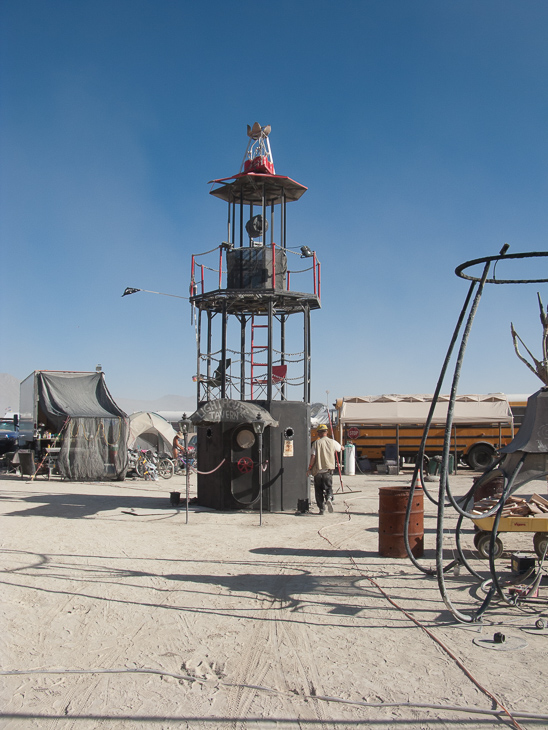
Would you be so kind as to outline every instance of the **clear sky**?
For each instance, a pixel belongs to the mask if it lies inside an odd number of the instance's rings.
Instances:
[[[209,195],[208,180],[238,173],[247,142],[246,124],[270,124],[276,171],[309,187],[302,199],[288,207],[288,245],[309,245],[323,262],[322,310],[312,313],[313,400],[367,394],[432,392],[468,286],[453,271],[463,261],[497,253],[506,241],[514,252],[547,250],[548,76],[548,3],[544,0],[281,0],[275,3],[171,0],[3,0],[0,7],[1,79],[0,154],[3,330],[0,369],[23,380],[33,369],[92,370],[101,362],[113,396],[154,399],[166,394],[194,395],[195,341],[188,302],[146,293],[120,298],[126,286],[187,296],[191,254],[213,248],[225,238],[226,205]],[[460,392],[532,393],[541,385],[512,352],[510,320],[538,358],[542,344],[536,290],[548,304],[548,286],[489,286],[481,301],[464,362]],[[499,277],[548,276],[547,260],[539,259],[527,267],[500,266]]]

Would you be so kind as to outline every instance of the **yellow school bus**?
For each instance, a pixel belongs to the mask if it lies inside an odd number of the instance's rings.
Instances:
[[[432,402],[432,395],[410,395],[392,394],[378,396],[344,397],[336,402],[338,415],[335,436],[343,445],[350,442],[356,445],[356,456],[358,460],[367,458],[373,464],[388,459],[397,459],[397,463],[414,462],[418,454],[425,424]],[[490,466],[496,457],[498,449],[509,443],[514,435],[514,416],[511,407],[524,412],[527,396],[513,396],[512,404],[504,393],[458,395],[455,401],[453,425],[451,437],[451,452],[457,465],[460,460],[476,470],[483,470]],[[442,454],[449,396],[439,396],[425,448],[425,461]]]

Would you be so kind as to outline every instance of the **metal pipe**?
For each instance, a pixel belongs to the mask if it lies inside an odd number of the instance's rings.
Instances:
[[[457,474],[458,451],[457,438],[457,428],[455,423],[454,428],[454,457],[453,474]]]
[[[263,440],[263,436],[262,432],[257,434],[258,438],[258,450],[259,472],[259,500],[260,520],[259,525],[262,526],[263,504],[263,473],[262,464]]]
[[[321,299],[321,263],[319,262],[317,263],[318,269],[318,299],[322,300]]]
[[[280,340],[281,360],[281,364],[284,365],[285,363],[285,332],[286,314],[282,312],[280,320]],[[286,379],[284,378],[281,383],[281,400],[286,400]]]
[[[303,400],[305,403],[310,402],[307,400],[308,392],[308,387],[309,369],[308,367],[309,351],[308,347],[309,343],[308,329],[309,327],[308,308],[305,304],[303,307],[303,332],[304,336],[303,349]]]
[[[308,323],[307,330],[308,346],[307,344],[308,356],[308,379],[307,396],[306,403],[310,403],[311,395],[311,339],[310,316],[310,308],[307,304],[307,319]]]
[[[266,213],[266,189],[264,181],[262,187],[262,206],[261,210],[263,223],[262,240],[263,246],[266,246],[266,237],[264,227],[265,227]]]
[[[190,468],[188,454],[188,427],[185,423],[183,426],[183,434],[185,454],[185,466],[186,476],[185,483],[186,489],[185,510],[186,516],[185,523],[188,524],[189,518],[189,505],[190,483]]]
[[[241,327],[241,336],[240,355],[241,359],[240,368],[240,400],[245,400],[245,353],[246,331],[246,315],[242,314],[240,319]]]
[[[211,393],[210,387],[211,373],[211,354],[212,332],[212,319],[213,315],[210,309],[207,311],[208,319],[207,342],[207,375],[206,386],[207,400],[209,401]]]
[[[240,248],[243,247],[243,232],[244,228],[243,223],[243,187],[240,191]]]
[[[273,300],[271,296],[268,302],[268,340],[267,363],[267,400],[269,403],[272,399],[272,369],[273,359],[272,355],[273,343]]]
[[[200,379],[200,372],[201,350],[201,326],[202,310],[198,308],[197,327],[196,335],[197,343],[197,365],[196,369],[197,375],[197,408],[199,408],[200,402],[200,388],[201,384]]]
[[[221,357],[221,398],[226,398],[226,358],[227,332],[227,314],[226,303],[224,303],[222,313],[222,334]]]
[[[399,424],[396,424],[396,441],[397,463],[397,472],[399,475],[400,463],[400,454],[399,456],[400,448],[400,428]]]

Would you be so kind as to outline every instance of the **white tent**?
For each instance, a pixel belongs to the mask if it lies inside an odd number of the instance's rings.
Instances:
[[[344,397],[340,412],[340,424],[371,425],[400,425],[425,424],[432,401],[432,395],[394,395],[354,397]],[[455,400],[454,425],[475,423],[480,424],[512,424],[512,412],[506,395],[499,393],[484,395],[458,395]],[[435,409],[432,424],[437,425],[446,423],[449,399],[448,395],[439,396]]]
[[[170,424],[162,417],[156,413],[148,412],[138,412],[133,414],[129,417],[130,425],[128,440],[128,448],[144,448],[171,453],[173,440],[176,434],[176,432]]]

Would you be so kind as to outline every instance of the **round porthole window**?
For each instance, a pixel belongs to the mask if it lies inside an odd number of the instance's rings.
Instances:
[[[255,434],[251,430],[243,429],[237,433],[236,437],[236,441],[239,447],[243,449],[247,449],[252,447],[255,442]]]

